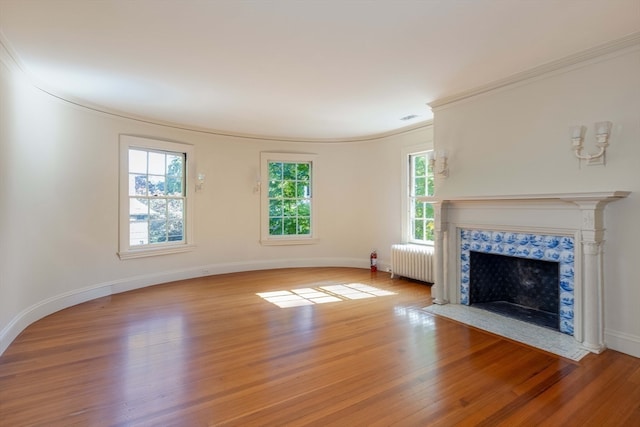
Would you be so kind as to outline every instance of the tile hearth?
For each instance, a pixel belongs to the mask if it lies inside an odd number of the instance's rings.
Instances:
[[[429,313],[442,316],[504,337],[575,361],[579,360],[589,353],[576,341],[571,336],[525,322],[513,319],[506,323],[503,316],[469,306],[453,304],[438,305],[434,304],[423,308]]]

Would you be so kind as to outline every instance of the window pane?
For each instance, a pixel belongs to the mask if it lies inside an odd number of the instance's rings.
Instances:
[[[283,233],[286,235],[293,235],[297,234],[297,220],[294,218],[284,218],[283,221]]]
[[[434,221],[432,220],[427,220],[425,226],[425,240],[432,241],[434,240]]]
[[[152,199],[149,204],[150,206],[150,220],[166,220],[167,214],[167,203],[166,199]]]
[[[310,164],[308,163],[299,163],[297,166],[297,179],[300,181],[309,181],[310,179]]]
[[[421,220],[414,220],[414,239],[419,240],[423,240],[424,238],[424,222]]]
[[[272,217],[279,217],[283,215],[283,210],[282,201],[280,200],[273,200],[273,199],[269,201],[269,216]]]
[[[178,220],[182,221],[184,217],[184,199],[169,199],[167,205],[168,218],[171,220]]]
[[[297,205],[298,215],[302,217],[306,217],[310,216],[310,201],[308,200],[301,200],[297,202]]]
[[[424,203],[425,209],[425,217],[428,218],[434,218],[434,212],[433,205],[430,203]]]
[[[297,202],[294,200],[283,200],[283,215],[286,216],[293,216],[297,215]]]
[[[296,178],[296,174],[297,164],[295,163],[284,163],[283,168],[283,179],[286,180],[295,180]]]
[[[149,174],[160,175],[164,175],[166,172],[166,154],[151,152],[149,152],[148,155],[149,162],[148,171]]]
[[[165,176],[148,175],[148,181],[149,195],[156,196],[161,196],[165,195]]]
[[[147,196],[147,176],[143,175],[129,174],[129,195],[132,196],[138,195],[139,196]]]
[[[426,194],[426,179],[427,178],[423,177],[421,178],[417,178],[413,181],[415,182],[414,191],[415,196],[425,196]]]
[[[423,177],[426,176],[426,163],[427,165],[426,159],[426,155],[416,155],[415,158],[415,176],[419,177]]]
[[[425,214],[424,209],[424,202],[416,201],[415,200],[414,214],[414,218],[424,218]]]
[[[183,222],[180,220],[173,220],[167,222],[168,230],[168,241],[183,241]]]
[[[283,222],[282,218],[270,218],[269,223],[269,234],[272,235],[282,235],[283,233],[282,228]]]
[[[429,175],[427,178],[427,194],[425,195],[432,196],[434,195],[434,177],[432,172],[431,171]]]
[[[284,184],[280,181],[270,181],[269,184],[269,198],[275,198],[282,197],[283,192],[282,188],[282,184]]]
[[[129,227],[130,225],[130,246],[135,246],[144,245],[148,244],[148,221],[139,221],[131,217]]]
[[[166,174],[172,176],[181,177],[183,169],[184,156],[168,154],[166,158],[167,164],[167,169]]]
[[[149,243],[159,243],[167,241],[167,221],[149,221]]]
[[[129,152],[129,173],[147,174],[147,152],[143,151],[130,149]]]
[[[269,180],[281,180],[282,178],[282,163],[276,163],[270,162],[268,167],[269,171]]]
[[[299,198],[305,198],[309,197],[309,187],[308,182],[298,182],[296,186],[297,187],[296,196]]]
[[[137,219],[144,220],[148,219],[149,212],[148,201],[146,198],[130,198],[129,209],[129,213],[130,217],[136,217]]]
[[[298,234],[310,234],[310,218],[308,217],[299,217],[298,222]]]
[[[282,196],[286,198],[295,198],[296,196],[296,186],[295,182],[291,181],[287,181],[283,182],[283,189]]]
[[[166,181],[166,194],[170,196],[179,196],[184,194],[183,192],[182,177],[176,176],[167,176]]]

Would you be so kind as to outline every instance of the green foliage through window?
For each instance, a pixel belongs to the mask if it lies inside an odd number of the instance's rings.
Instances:
[[[290,236],[311,235],[311,162],[275,162],[269,161],[268,166],[268,190],[269,212],[269,236]]]
[[[140,246],[184,240],[185,194],[185,155],[181,153],[163,152],[140,149],[129,149],[129,234],[130,246]]]
[[[418,243],[425,242],[432,242],[434,239],[434,209],[431,203],[419,200],[420,197],[429,196],[434,196],[434,175],[428,161],[427,152],[420,153],[409,155],[410,169],[410,225],[411,229],[409,239]]]

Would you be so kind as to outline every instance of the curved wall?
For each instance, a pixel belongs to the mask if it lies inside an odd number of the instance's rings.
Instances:
[[[97,112],[58,99],[34,87],[5,61],[0,60],[0,168],[2,175],[0,194],[0,352],[4,351],[17,335],[32,322],[62,308],[104,295],[173,280],[235,271],[302,266],[347,266],[367,268],[370,250],[377,247],[382,267],[388,258],[390,245],[401,240],[400,181],[402,148],[431,141],[431,127],[371,141],[343,143],[303,143],[235,138],[150,124]],[[193,252],[140,259],[120,260],[116,254],[118,247],[118,139],[121,132],[195,144],[197,171],[206,173],[205,190],[195,194],[195,231],[197,248]],[[316,173],[316,201],[320,242],[315,245],[289,246],[262,246],[259,242],[259,195],[253,192],[261,151],[311,152],[319,155]]]

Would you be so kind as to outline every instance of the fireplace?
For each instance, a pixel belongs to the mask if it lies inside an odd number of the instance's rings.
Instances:
[[[471,305],[542,326],[549,327],[570,335],[574,335],[574,285],[574,238],[569,236],[511,232],[500,230],[460,229],[459,233],[460,273],[460,291],[462,304]]]
[[[519,259],[549,262],[557,272],[557,278],[544,280],[556,282],[557,301],[557,327],[560,335],[569,335],[588,351],[599,353],[605,350],[603,318],[603,300],[606,289],[603,271],[604,211],[606,204],[628,196],[629,192],[621,191],[601,192],[461,197],[442,198],[434,203],[435,217],[435,278],[432,290],[435,304],[441,305],[451,303],[457,304],[461,307],[486,303],[475,301],[475,290],[471,291],[477,278],[471,270],[472,256],[493,255]],[[531,305],[537,310],[556,313],[539,301]],[[554,301],[550,304],[555,306],[555,296],[548,296]],[[535,287],[547,286],[538,282]],[[511,266],[506,270],[519,268]],[[504,317],[506,323],[511,317]],[[525,305],[519,302],[510,304]],[[525,297],[534,298],[534,294]]]

